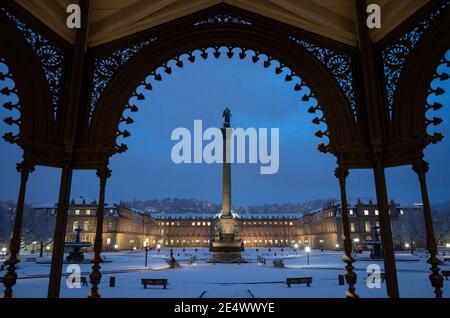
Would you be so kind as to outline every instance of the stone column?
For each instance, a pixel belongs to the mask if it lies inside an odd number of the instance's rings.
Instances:
[[[98,291],[98,285],[100,284],[102,275],[100,271],[101,267],[100,264],[103,260],[101,257],[103,242],[102,238],[103,232],[104,209],[105,201],[105,195],[106,183],[107,179],[111,176],[111,171],[106,166],[102,169],[97,169],[97,175],[100,180],[100,185],[99,202],[96,215],[96,234],[94,246],[94,253],[92,270],[90,274],[90,281],[92,285],[88,298],[100,298],[100,295]]]
[[[230,154],[231,132],[231,128],[225,126],[225,128],[222,128],[223,144],[223,167],[222,190],[222,218],[227,219],[232,217],[231,212],[231,162],[230,164],[231,159]]]
[[[21,233],[23,220],[24,205],[27,181],[30,173],[34,171],[34,164],[24,161],[17,165],[17,170],[21,175],[21,180],[19,194],[15,214],[14,227],[10,243],[10,254],[6,263],[7,267],[7,271],[4,277],[4,282],[5,290],[3,296],[5,298],[13,298],[13,292],[12,288],[16,283],[17,278],[16,265],[20,262],[19,257],[21,237]]]

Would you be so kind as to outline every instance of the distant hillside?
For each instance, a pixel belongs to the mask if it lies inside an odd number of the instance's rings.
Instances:
[[[181,213],[216,213],[220,211],[221,207],[219,204],[203,200],[170,198],[164,199],[156,199],[139,201],[135,200],[131,202],[124,202],[134,208],[150,212]],[[233,207],[236,213],[304,213],[321,208],[330,200],[319,199],[300,203],[279,203],[259,205],[244,207]]]

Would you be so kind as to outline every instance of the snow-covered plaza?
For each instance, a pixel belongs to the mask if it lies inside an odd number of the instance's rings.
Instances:
[[[347,286],[338,284],[338,276],[343,273],[342,251],[311,251],[308,258],[304,251],[295,252],[289,248],[282,250],[278,248],[256,250],[251,248],[242,254],[248,262],[240,264],[211,264],[206,261],[211,257],[207,249],[188,249],[174,248],[173,253],[181,267],[170,269],[166,261],[170,254],[170,249],[154,250],[148,252],[148,266],[145,267],[145,251],[103,253],[106,262],[102,264],[103,277],[100,287],[102,297],[172,298],[343,298]],[[430,273],[425,254],[412,255],[407,253],[397,253],[396,258],[400,293],[401,297],[434,297],[433,291],[428,279]],[[14,289],[16,297],[46,297],[47,292],[50,257],[37,258],[33,255],[24,254],[21,259],[18,272],[19,278]],[[377,298],[386,297],[385,283],[381,283],[381,288],[369,288],[367,284],[368,266],[375,263],[383,268],[383,261],[372,261],[365,253],[356,255],[355,269],[358,275],[357,292],[361,297]],[[78,298],[86,297],[90,287],[68,288],[65,277],[61,282],[61,297]],[[157,286],[150,286],[145,290],[141,284],[141,278],[162,278],[169,279],[167,289]],[[289,289],[286,284],[286,278],[313,277],[311,288],[304,285],[294,285]],[[91,264],[81,264],[81,276],[88,277]],[[277,259],[283,259],[284,268],[275,267],[272,262]],[[444,298],[450,295],[450,284],[444,284]],[[116,287],[109,287],[110,276],[116,277]],[[448,262],[440,267],[447,271],[450,267]],[[265,264],[261,262],[261,256],[266,259]],[[66,274],[68,264],[62,270]],[[196,257],[196,261],[191,261],[192,257]]]

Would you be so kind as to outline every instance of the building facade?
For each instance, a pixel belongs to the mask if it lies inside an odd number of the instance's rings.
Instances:
[[[165,247],[208,247],[215,235],[219,214],[193,213],[177,213],[143,212],[132,208],[123,203],[105,206],[105,212],[103,228],[103,247],[105,251],[135,249],[141,249],[147,245],[151,248],[158,246]],[[237,237],[247,248],[268,247],[309,246],[315,249],[323,249],[330,250],[341,249],[343,245],[342,217],[340,204],[331,202],[321,209],[304,214],[296,213],[287,214],[267,213],[248,213],[234,216],[236,220],[237,230]],[[379,226],[377,205],[372,202],[363,202],[359,200],[349,205],[350,231],[354,247],[362,246],[362,241],[374,239],[373,228]],[[66,242],[74,241],[76,234],[75,229],[82,227],[81,240],[94,243],[95,237],[97,204],[84,202],[78,203],[72,202],[68,212],[68,220],[66,232]],[[391,220],[395,227],[404,230],[405,226],[404,221],[409,213],[417,213],[418,208],[403,208],[391,201],[390,208]],[[52,213],[56,212],[56,205],[37,205],[34,209],[45,209]]]

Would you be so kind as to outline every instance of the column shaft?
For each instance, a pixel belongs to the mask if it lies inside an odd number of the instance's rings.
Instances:
[[[344,253],[343,260],[346,264],[344,274],[348,285],[348,289],[346,292],[346,298],[359,298],[355,291],[355,285],[357,281],[357,276],[354,270],[353,264],[355,260],[352,256],[352,244],[350,232],[350,226],[349,222],[348,209],[346,189],[346,179],[348,175],[348,169],[340,165],[335,171],[335,176],[339,179],[341,199],[341,210],[343,227],[344,241]]]
[[[390,216],[384,168],[380,160],[376,160],[374,171],[377,199],[377,203],[379,211],[380,230],[384,255],[384,267],[386,278],[386,285],[389,298],[399,298],[399,294],[395,258],[395,254],[393,242]]]
[[[21,238],[21,232],[22,228],[25,197],[28,178],[30,173],[34,171],[34,165],[28,162],[24,161],[21,163],[17,164],[17,170],[21,175],[21,182],[15,214],[14,227],[10,242],[10,254],[6,263],[7,267],[7,271],[4,277],[4,281],[3,281],[5,288],[3,296],[5,298],[13,298],[13,292],[12,288],[16,283],[17,280],[16,265],[20,262],[19,257]]]
[[[97,171],[97,176],[99,177],[100,181],[99,202],[97,210],[96,219],[96,234],[94,246],[94,253],[92,270],[90,274],[90,281],[92,285],[91,290],[88,296],[90,298],[100,298],[98,286],[101,281],[102,275],[100,271],[101,268],[100,263],[103,261],[101,257],[103,242],[102,236],[103,234],[104,207],[105,205],[105,192],[107,179],[111,176],[111,171],[106,167]]]
[[[418,174],[421,190],[424,218],[426,233],[427,248],[430,256],[427,262],[431,265],[431,269],[432,273],[429,277],[431,283],[435,290],[436,298],[442,298],[443,278],[440,272],[439,266],[441,262],[437,257],[438,250],[437,249],[437,243],[434,234],[433,222],[427,186],[426,179],[426,174],[429,170],[429,164],[423,160],[418,160],[413,166],[413,170]]]
[[[58,206],[57,211],[53,245],[53,251],[51,264],[48,294],[48,298],[59,298],[62,269],[64,254],[64,249],[67,221],[67,216],[69,205],[71,187],[73,170],[70,163],[65,163],[62,170],[59,195]]]

